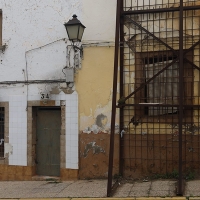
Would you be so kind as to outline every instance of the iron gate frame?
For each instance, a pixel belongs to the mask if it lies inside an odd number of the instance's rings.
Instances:
[[[136,104],[125,104],[126,99],[127,100],[143,88],[174,63],[179,61],[179,106],[179,116],[178,120],[179,126],[179,171],[178,186],[177,195],[183,196],[183,186],[182,179],[183,181],[182,164],[182,136],[183,114],[183,107],[194,107],[194,105],[183,105],[183,66],[183,61],[187,62],[194,68],[200,70],[200,68],[186,58],[183,57],[189,52],[193,50],[196,46],[200,44],[200,40],[193,44],[189,49],[185,50],[183,48],[183,12],[193,10],[200,10],[200,6],[197,5],[193,6],[183,6],[183,0],[180,0],[180,6],[178,7],[167,8],[151,9],[136,10],[124,11],[123,8],[124,0],[117,0],[116,21],[115,44],[114,64],[113,83],[112,109],[111,122],[110,148],[109,157],[108,177],[107,192],[108,197],[112,195],[112,190],[114,187],[112,183],[113,164],[114,148],[115,122],[116,108],[120,108],[120,133],[123,129],[124,125],[124,107],[129,106],[136,106]],[[141,30],[142,30],[169,49],[173,52],[175,52],[174,48],[173,48],[159,38],[154,35],[128,16],[139,14],[158,13],[166,13],[168,12],[179,12],[179,53],[176,58],[170,63],[166,65],[166,66],[147,81],[124,98],[124,103],[118,106],[116,105],[117,91],[118,64],[118,58],[120,61],[120,97],[124,96],[123,82],[124,82],[123,72],[124,68],[124,60],[123,56],[124,52],[124,20],[127,19]],[[120,149],[119,162],[120,160],[119,169],[119,173],[123,175],[123,162],[122,158],[123,152],[123,142],[119,133],[120,143]],[[198,104],[197,107],[200,107]]]

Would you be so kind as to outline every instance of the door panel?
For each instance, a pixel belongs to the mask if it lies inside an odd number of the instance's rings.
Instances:
[[[37,119],[36,140],[36,163],[37,165],[36,170],[37,175],[57,176],[61,175],[60,174],[60,140],[61,118],[61,113],[60,109],[54,108],[38,108],[37,111]]]

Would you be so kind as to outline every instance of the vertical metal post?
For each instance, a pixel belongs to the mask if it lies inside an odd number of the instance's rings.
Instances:
[[[115,126],[116,108],[116,104],[117,86],[118,66],[118,62],[119,54],[118,56],[119,46],[119,37],[120,19],[120,6],[121,0],[117,0],[116,20],[116,25],[115,42],[115,46],[114,63],[114,67],[113,82],[113,86],[112,105],[112,109],[111,122],[111,126],[110,143],[109,160],[108,175],[107,194],[108,198],[111,194],[112,188],[112,180],[113,164],[114,148],[114,144]]]
[[[182,133],[183,115],[183,69],[184,71],[183,66],[183,0],[180,0],[180,5],[179,22],[179,60],[179,173],[178,188],[177,195],[183,195],[183,187],[182,182],[183,178],[182,171]]]
[[[124,90],[123,86],[124,82],[124,48],[124,19],[125,18],[121,17],[120,22],[120,97],[124,96]],[[123,157],[124,151],[124,138],[120,136],[122,135],[120,134],[119,135],[119,150],[120,148],[119,157],[119,174],[123,176],[123,167],[124,161]],[[124,107],[121,107],[120,110],[120,132],[124,129]],[[122,14],[123,8],[123,1],[121,1],[121,6],[120,4],[121,12]]]

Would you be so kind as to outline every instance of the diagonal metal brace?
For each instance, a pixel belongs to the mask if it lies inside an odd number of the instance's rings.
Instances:
[[[157,37],[146,29],[136,22],[130,18],[126,16],[125,17],[126,19],[130,21],[141,30],[142,30],[149,35],[159,42],[161,43],[168,48],[175,54],[177,55],[177,52],[170,46],[164,42],[159,38]]]
[[[154,79],[165,70],[167,69],[173,64],[179,60],[179,56],[175,59],[165,67],[156,74],[146,82],[144,83],[130,94],[126,97],[125,96],[125,101],[128,99],[137,92],[143,88],[150,82]],[[189,52],[195,48],[196,46],[200,44],[200,39],[199,41],[192,45],[189,49],[184,52],[183,56],[184,56]]]
[[[125,96],[125,101],[133,95],[140,90],[146,85],[154,79],[160,74],[167,69],[172,65],[178,61],[179,59],[179,57],[177,57],[177,58],[172,61],[172,62],[167,65],[161,70],[151,78],[149,79],[139,87],[126,97]]]
[[[185,61],[191,65],[196,69],[200,71],[200,67],[199,67],[192,62],[186,58],[184,58]]]

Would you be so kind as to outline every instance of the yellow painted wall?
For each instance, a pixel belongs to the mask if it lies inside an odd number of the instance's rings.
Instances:
[[[113,78],[114,56],[114,47],[84,47],[84,58],[82,61],[82,68],[75,77],[76,87],[79,97],[79,110],[80,118],[79,122],[80,126],[80,131],[90,132],[94,130],[95,133],[102,131],[109,132],[110,124],[111,111],[112,99],[112,84]],[[96,120],[97,116],[102,114],[108,118],[103,119],[103,127],[96,126]]]

